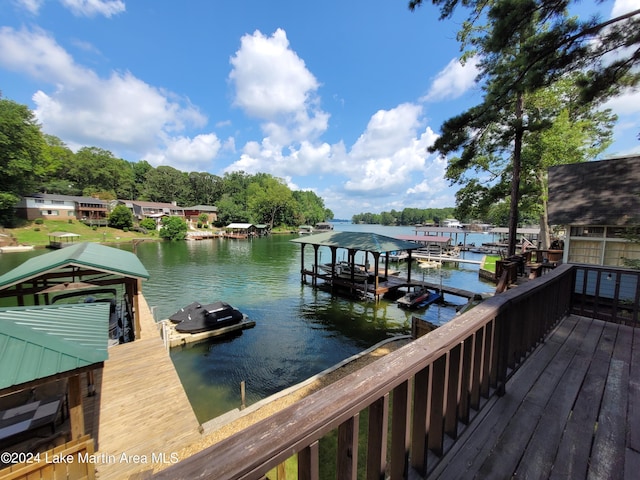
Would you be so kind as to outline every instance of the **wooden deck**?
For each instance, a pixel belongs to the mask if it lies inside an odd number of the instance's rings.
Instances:
[[[596,479],[636,479],[640,470],[640,338],[640,330],[625,326],[571,315],[563,320],[506,384],[506,394],[502,397],[493,397],[470,426],[436,466],[436,457],[430,457],[432,467],[428,478],[449,479],[455,478]]]
[[[96,379],[96,396],[84,398],[86,431],[96,440],[96,454],[101,461],[95,463],[100,480],[129,478],[134,473],[153,470],[154,464],[171,461],[171,455],[200,438],[199,425],[166,349],[155,326],[146,302],[142,300],[142,338],[131,343],[109,348],[109,358],[105,363],[103,371]]]

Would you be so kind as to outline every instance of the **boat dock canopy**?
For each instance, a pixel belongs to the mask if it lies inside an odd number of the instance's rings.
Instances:
[[[121,276],[147,280],[149,275],[146,269],[135,254],[123,250],[94,243],[83,242],[58,250],[29,259],[19,266],[0,277],[0,289],[23,282],[48,272],[69,266],[84,267]]]
[[[297,243],[339,248],[354,250],[383,253],[401,250],[413,250],[422,247],[418,244],[374,233],[348,232],[339,232],[331,231],[293,239],[291,241]]]
[[[109,303],[93,303],[20,307],[13,307],[0,310],[0,343],[3,347],[0,352],[0,393],[5,393],[12,387],[42,380],[48,377],[70,374],[78,369],[101,363],[107,359],[109,312]]]

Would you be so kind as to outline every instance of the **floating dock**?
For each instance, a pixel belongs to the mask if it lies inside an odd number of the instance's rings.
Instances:
[[[212,330],[193,334],[176,332],[175,325],[170,320],[162,320],[162,337],[165,345],[168,349],[202,341],[207,339],[225,335],[255,327],[256,321],[251,321],[246,317],[239,323],[219,328]]]

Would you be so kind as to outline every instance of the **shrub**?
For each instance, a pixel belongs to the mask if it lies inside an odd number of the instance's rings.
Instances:
[[[38,225],[42,225],[44,222],[45,221],[41,218],[36,218],[38,219],[35,219],[34,223]]]

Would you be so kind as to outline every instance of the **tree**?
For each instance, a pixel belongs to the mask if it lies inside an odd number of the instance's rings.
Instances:
[[[33,113],[28,107],[9,100],[0,98],[0,192],[3,196],[0,200],[0,219],[5,226],[11,225],[14,221],[13,207],[22,195],[33,193],[39,184],[39,179],[44,177],[47,172],[49,154],[45,140]]]
[[[605,99],[620,92],[624,88],[638,83],[640,75],[634,68],[640,58],[638,43],[640,36],[640,9],[607,22],[599,22],[595,19],[580,21],[567,15],[568,1],[542,0],[432,0],[441,10],[441,19],[450,18],[458,5],[470,8],[470,13],[458,36],[464,48],[469,47],[463,58],[477,54],[480,59],[480,76],[485,94],[482,104],[444,122],[442,129],[442,135],[429,150],[446,155],[462,150],[455,169],[466,170],[477,158],[492,159],[509,157],[511,192],[509,227],[509,255],[515,252],[522,146],[525,132],[538,130],[545,126],[533,123],[524,115],[524,97],[553,83],[567,73],[581,69],[587,72],[582,80],[580,101],[586,104]],[[603,61],[603,57],[613,51],[618,55],[614,61]],[[412,9],[421,4],[423,0],[411,0],[408,6]],[[477,25],[478,19],[486,18],[489,23],[485,26]]]
[[[179,240],[184,240],[186,236],[188,227],[185,221],[179,217],[174,216],[170,217],[163,217],[162,222],[162,226],[159,233],[160,237],[163,238],[174,241]]]
[[[172,203],[170,202],[182,203],[187,196],[188,186],[187,174],[169,166],[161,166],[150,170],[146,173],[145,178],[144,198],[150,201],[159,202]]]
[[[250,184],[247,192],[248,196],[248,206],[252,216],[258,221],[268,223],[272,229],[275,223],[282,223],[282,214],[293,204],[293,197],[291,191],[282,180],[273,177],[265,174]]]
[[[109,215],[108,219],[108,223],[110,227],[121,229],[127,229],[133,227],[133,215],[131,211],[124,205],[117,205],[112,211]]]

